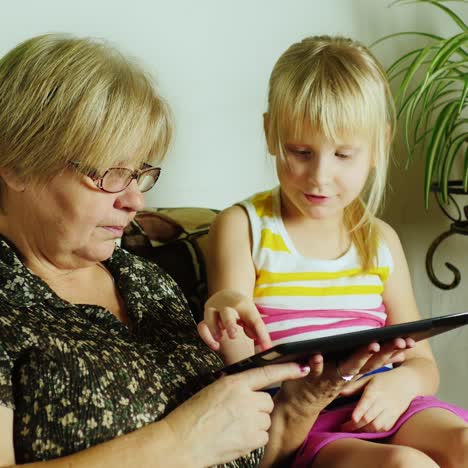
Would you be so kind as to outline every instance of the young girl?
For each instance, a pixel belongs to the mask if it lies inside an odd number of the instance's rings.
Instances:
[[[384,192],[391,140],[394,128],[394,107],[384,71],[370,52],[357,42],[339,37],[311,37],[291,46],[277,61],[270,79],[268,110],[263,119],[268,150],[276,160],[279,187],[259,194],[223,211],[214,222],[210,233],[209,274],[210,299],[206,303],[204,320],[198,328],[207,345],[219,351],[227,365],[255,353],[253,337],[263,348],[281,343],[384,326],[420,319],[403,250],[395,230],[376,217]],[[380,372],[351,381],[330,408],[322,412],[297,454],[294,466],[343,467],[409,466],[413,467],[468,466],[468,411],[442,402],[431,396],[437,391],[439,376],[428,342],[424,341],[406,352],[405,361],[394,369],[382,368]],[[356,401],[349,403],[349,395],[357,395]]]

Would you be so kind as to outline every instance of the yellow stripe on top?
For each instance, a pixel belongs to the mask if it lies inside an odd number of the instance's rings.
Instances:
[[[382,281],[386,281],[389,275],[390,271],[389,267],[380,267],[365,271],[359,268],[327,272],[329,271],[293,272],[275,272],[264,270],[260,270],[257,275],[256,282],[257,285],[262,285],[274,283],[280,283],[296,281],[323,280],[335,279],[360,275],[378,275]]]
[[[250,200],[255,209],[257,216],[262,217],[273,217],[273,198],[271,190],[269,191],[263,192],[256,195]]]
[[[274,233],[269,229],[262,229],[261,234],[260,244],[260,248],[270,249],[270,250],[278,252],[281,251],[285,252],[290,253],[290,251],[286,245],[281,235]]]
[[[338,286],[320,287],[288,286],[256,287],[254,291],[254,297],[279,296],[332,296],[355,295],[378,294],[382,294],[384,289],[382,285],[364,285],[362,286],[357,285],[353,286]]]

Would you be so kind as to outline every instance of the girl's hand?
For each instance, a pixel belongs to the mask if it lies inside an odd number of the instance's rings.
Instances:
[[[350,420],[342,425],[341,430],[345,432],[384,432],[390,430],[398,419],[408,407],[414,396],[408,390],[407,386],[394,371],[389,371],[384,373],[374,375],[370,378],[360,399],[353,412]]]
[[[268,440],[268,432],[271,422],[270,415],[274,406],[271,396],[266,392],[260,392],[259,390],[279,381],[302,378],[311,370],[294,363],[284,363],[250,370],[237,374],[223,377],[205,388],[168,415],[164,420],[168,425],[176,441],[183,441],[183,446],[189,450],[190,466],[212,466],[233,460],[267,444]]]
[[[244,295],[232,290],[225,289],[213,294],[205,304],[204,315],[204,320],[198,324],[198,331],[202,339],[209,347],[215,351],[219,350],[220,345],[219,342],[225,333],[229,338],[234,339],[239,331],[239,326],[243,328],[247,336],[255,340],[260,346],[263,351],[271,347],[271,341],[265,325],[253,301]]]

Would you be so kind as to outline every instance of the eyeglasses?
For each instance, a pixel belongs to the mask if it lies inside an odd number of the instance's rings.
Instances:
[[[115,167],[107,169],[101,177],[94,171],[85,172],[79,171],[84,175],[91,178],[95,184],[100,190],[110,193],[117,193],[126,189],[135,178],[137,182],[138,187],[141,192],[145,192],[151,189],[157,181],[161,172],[161,168],[152,166],[148,164],[144,164],[142,169],[134,170],[122,167]],[[76,161],[69,161],[69,164],[77,170],[79,169],[80,163]]]

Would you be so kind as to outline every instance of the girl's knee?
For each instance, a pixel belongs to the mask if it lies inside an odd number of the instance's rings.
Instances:
[[[439,468],[439,465],[428,456],[421,451],[408,447],[396,445],[389,445],[387,448],[387,452],[385,455],[384,468],[412,468],[416,467],[421,468]]]

